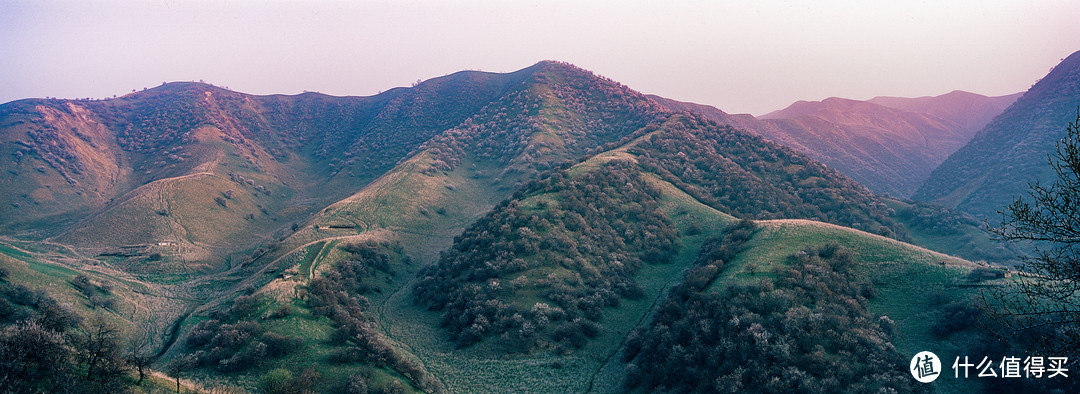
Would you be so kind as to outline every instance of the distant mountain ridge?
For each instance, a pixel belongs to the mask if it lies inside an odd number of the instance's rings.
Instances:
[[[959,91],[939,96],[915,98],[880,97],[867,101],[832,98],[813,102],[799,101],[786,108],[756,118],[746,114],[732,115],[710,106],[680,102],[655,96],[651,97],[671,110],[696,112],[722,123],[745,129],[801,151],[862,183],[875,192],[900,197],[909,197],[937,165],[969,139],[1018,95],[991,97]]]
[[[985,218],[998,219],[997,211],[1002,209],[1016,198],[1027,193],[1029,182],[1051,182],[1054,175],[1047,162],[1047,156],[1055,151],[1055,143],[1066,135],[1066,125],[1075,119],[1080,101],[1080,52],[1075,52],[1065,59],[1021,97],[972,138],[969,143],[955,152],[936,169],[913,196],[913,198],[959,209]]]
[[[911,98],[880,96],[872,98],[868,102],[888,107],[914,112],[927,114],[955,122],[966,130],[980,130],[984,127],[997,115],[1023,95],[1023,92],[1000,96],[989,97],[960,90],[956,90],[942,95]]]

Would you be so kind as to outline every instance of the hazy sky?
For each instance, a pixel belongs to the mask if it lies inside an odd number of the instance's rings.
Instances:
[[[975,1],[278,1],[0,1],[0,102],[29,97],[107,97],[176,80],[202,80],[239,91],[258,94],[316,91],[337,95],[366,95],[465,69],[506,72],[526,67],[544,59],[568,61],[646,93],[716,106],[728,112],[762,114],[799,100],[818,100],[833,96],[866,100],[877,95],[910,96],[936,95],[959,89],[993,96],[1024,91],[1064,57],[1080,49],[1080,7],[1075,0]]]

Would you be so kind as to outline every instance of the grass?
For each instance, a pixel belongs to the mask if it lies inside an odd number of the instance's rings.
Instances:
[[[138,300],[148,295],[149,291],[145,286],[137,286],[133,283],[116,279],[100,273],[91,271],[82,271],[41,261],[32,256],[27,256],[17,259],[10,256],[6,253],[0,254],[0,266],[9,272],[8,281],[23,285],[33,290],[46,290],[48,294],[59,302],[71,305],[74,311],[85,318],[99,313],[108,320],[129,331],[134,328],[131,322],[133,315],[146,315],[138,305]],[[93,283],[109,282],[114,285],[111,294],[118,301],[113,309],[92,308],[88,300],[70,281],[79,274],[86,274]]]
[[[19,249],[7,244],[0,244],[0,253],[4,254],[17,259],[24,261],[31,261],[31,255],[23,250]]]

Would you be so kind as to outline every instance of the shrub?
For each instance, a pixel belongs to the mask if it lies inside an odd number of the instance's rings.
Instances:
[[[266,354],[271,357],[275,357],[291,353],[300,347],[303,343],[303,339],[299,337],[286,336],[268,332],[263,334],[263,335],[260,341],[266,345]]]
[[[292,393],[292,385],[293,375],[289,370],[282,368],[276,368],[266,373],[259,381],[259,387],[263,393],[272,394],[281,394]]]

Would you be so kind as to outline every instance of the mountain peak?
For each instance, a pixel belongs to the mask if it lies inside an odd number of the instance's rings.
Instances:
[[[184,81],[175,81],[171,82],[164,82],[160,85],[150,88],[146,88],[121,96],[125,98],[137,97],[147,95],[190,95],[208,92],[217,93],[222,93],[241,94],[236,92],[204,82]]]
[[[760,116],[759,119],[782,119],[795,118],[805,116],[824,115],[838,111],[849,111],[856,108],[864,110],[874,110],[878,105],[868,102],[836,97],[830,97],[820,101],[798,101],[783,109]],[[884,107],[876,109],[879,110],[884,109]]]

